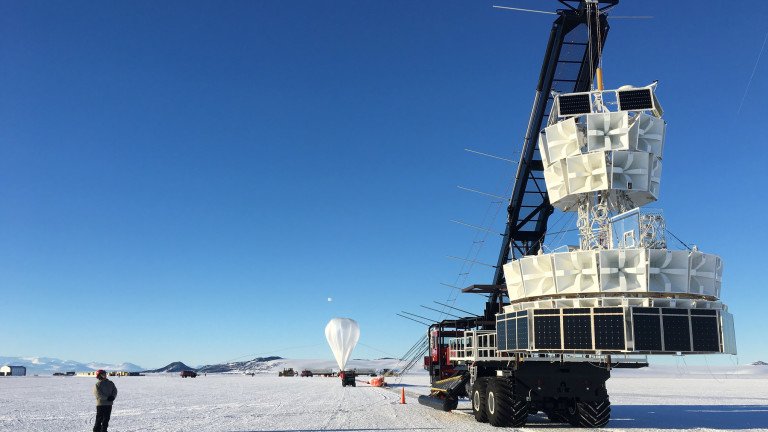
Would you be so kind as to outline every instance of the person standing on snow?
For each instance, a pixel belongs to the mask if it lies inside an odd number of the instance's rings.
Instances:
[[[113,402],[117,395],[117,389],[114,383],[107,379],[106,371],[102,370],[97,370],[96,375],[98,382],[94,385],[93,393],[96,398],[97,406],[96,418],[93,432],[107,432],[112,409]]]

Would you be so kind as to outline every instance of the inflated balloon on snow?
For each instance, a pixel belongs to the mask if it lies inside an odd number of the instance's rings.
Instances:
[[[345,366],[350,356],[353,349],[357,343],[360,335],[359,326],[357,322],[348,318],[334,318],[330,320],[325,329],[325,334],[331,349],[334,355],[338,365],[341,371],[345,370]]]

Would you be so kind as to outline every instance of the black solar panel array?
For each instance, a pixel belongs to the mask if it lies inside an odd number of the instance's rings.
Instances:
[[[590,95],[588,94],[571,94],[569,95],[564,95],[558,96],[558,107],[560,116],[568,116],[575,115],[592,113]]]
[[[703,352],[719,351],[718,323],[716,317],[691,316],[691,328],[696,330],[692,332],[693,345],[693,350]]]
[[[623,351],[626,347],[623,321],[624,319],[623,315],[594,315],[595,350],[616,350]]]
[[[592,350],[592,334],[591,315],[578,315],[574,316],[568,315],[563,315],[564,343],[564,349],[587,350]]]
[[[662,351],[661,326],[660,316],[658,314],[654,315],[641,315],[636,312],[633,315],[633,323],[635,350],[640,351]]]
[[[533,347],[538,350],[591,351],[627,351],[624,307],[596,307],[592,308],[533,309],[531,322],[527,311],[497,315],[497,348],[501,351],[516,351],[529,349],[529,321],[533,324]],[[631,307],[634,352],[720,352],[720,331],[719,316],[716,310],[673,308]]]
[[[653,109],[653,98],[651,89],[646,88],[644,89],[637,89],[618,91],[619,110],[640,110]]]
[[[691,335],[690,322],[687,315],[666,315],[662,318],[664,334],[664,351],[684,352],[691,351]]]
[[[514,347],[514,339],[511,344],[510,344],[507,337],[507,329],[508,321],[501,321],[497,320],[497,324],[496,328],[497,334],[497,349],[503,351],[508,350],[510,346]],[[514,321],[512,324],[514,330]]]
[[[589,351],[593,349],[602,350],[625,350],[623,314],[622,308],[565,308],[563,309],[537,309],[533,311],[534,339],[536,349],[544,349]],[[515,313],[497,315],[497,332],[499,336],[498,349],[504,351],[525,350],[529,348],[528,319],[528,310]]]
[[[529,341],[528,320],[526,311],[518,312],[519,316],[520,317],[516,320],[517,324],[517,348],[522,350],[523,349],[528,349],[529,345]],[[524,313],[525,315],[519,315]]]
[[[516,313],[503,314],[497,315],[497,349],[503,351],[524,350],[528,348],[528,330],[527,311],[514,312]]]
[[[538,316],[534,315],[534,341],[536,349],[561,349],[560,317],[559,315],[547,316]]]
[[[681,352],[720,352],[720,328],[717,311],[677,308],[633,308],[633,331],[636,351]]]

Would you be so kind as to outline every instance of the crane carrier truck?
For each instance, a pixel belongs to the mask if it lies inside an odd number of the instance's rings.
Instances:
[[[639,87],[623,86],[609,91],[603,88],[600,61],[608,30],[607,13],[619,0],[562,0],[549,39],[509,203],[507,223],[492,284],[464,287],[463,292],[487,295],[488,299],[483,314],[438,322],[428,327],[428,354],[424,361],[432,382],[431,395],[419,397],[420,403],[442,410],[456,409],[460,397],[469,397],[476,420],[498,426],[522,427],[531,413],[543,412],[553,421],[584,427],[602,427],[610,420],[610,402],[606,384],[612,369],[647,367],[647,355],[736,353],[733,318],[719,298],[722,281],[722,259],[693,247],[682,250],[667,248],[665,220],[659,210],[648,211],[640,207],[658,200],[666,125],[654,84]],[[580,244],[542,253],[548,218],[555,210],[575,214]]]

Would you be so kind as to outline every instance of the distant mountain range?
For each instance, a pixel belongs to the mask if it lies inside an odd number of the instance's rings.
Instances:
[[[272,370],[279,362],[277,361],[283,360],[281,357],[273,356],[271,357],[259,357],[248,361],[238,362],[232,362],[221,364],[207,365],[196,368],[188,366],[182,362],[173,362],[161,368],[143,371],[146,373],[180,372],[186,370],[191,370],[200,373],[221,373],[228,372],[249,373],[264,372]]]
[[[187,370],[195,370],[195,368],[192,368],[181,362],[173,362],[163,367],[152,370],[147,370],[142,372],[149,373],[154,373],[175,372],[179,372]]]
[[[214,373],[233,372],[254,373],[258,373],[270,371],[277,366],[283,363],[283,358],[276,356],[272,356],[268,357],[258,357],[248,361],[238,362],[231,362],[223,364],[201,366],[197,371],[199,373]]]
[[[306,369],[313,370],[337,370],[336,361],[329,359],[286,359],[278,356],[258,357],[246,361],[230,362],[193,367],[180,361],[173,362],[161,368],[148,370],[133,363],[109,364],[94,362],[88,363],[44,357],[0,357],[0,366],[6,365],[25,366],[27,370],[27,375],[51,375],[58,372],[82,372],[103,369],[109,371],[121,371],[151,373],[178,373],[185,370],[191,370],[200,373],[276,373],[285,368],[292,368],[298,372]],[[385,369],[394,369],[401,366],[399,360],[391,358],[371,359],[353,359],[349,361],[346,367],[350,369],[379,370]]]
[[[0,366],[5,365],[23,366],[27,368],[27,375],[52,375],[52,373],[73,371],[78,372],[91,371],[102,369],[109,371],[121,371],[155,373],[176,373],[186,370],[191,370],[203,373],[222,373],[226,372],[245,373],[258,373],[269,372],[276,369],[279,365],[284,363],[284,359],[276,356],[266,357],[258,357],[247,361],[208,365],[195,368],[178,361],[157,369],[149,370],[131,363],[113,364],[108,364],[96,362],[86,363],[75,361],[44,357],[0,357]]]
[[[191,370],[203,373],[276,373],[284,368],[292,368],[297,372],[306,369],[337,369],[335,361],[327,359],[286,359],[278,356],[258,357],[248,361],[232,362],[192,367],[180,361],[171,363],[162,368],[147,370],[133,363],[109,364],[94,362],[87,363],[44,357],[7,357],[0,356],[0,366],[6,365],[25,366],[27,370],[27,375],[50,375],[57,372],[66,372],[70,371],[81,372],[102,369],[109,371],[121,371],[155,373],[178,373],[184,370]],[[397,359],[382,358],[373,360],[357,359],[350,360],[347,366],[348,369],[356,368],[380,370],[386,368],[397,368],[401,366]],[[740,370],[739,374],[750,373],[762,373],[762,368]],[[765,361],[757,361],[750,364],[752,366],[768,366]],[[696,367],[691,367],[691,373],[696,372]],[[660,369],[664,367],[653,367],[648,369]],[[710,373],[708,367],[706,372]]]
[[[191,370],[201,373],[276,373],[284,368],[292,368],[298,372],[305,369],[315,370],[322,369],[332,370],[337,369],[335,361],[324,359],[287,359],[277,356],[259,357],[246,361],[207,365],[196,368],[190,367],[181,362],[174,362],[162,368],[144,371],[150,373],[179,372],[183,370]],[[385,358],[373,360],[359,359],[350,360],[347,367],[370,370],[391,369],[397,367],[399,362],[397,359]]]
[[[27,370],[27,375],[47,375],[59,372],[65,372],[72,371],[79,372],[92,371],[102,369],[109,371],[121,371],[138,372],[144,369],[139,366],[131,363],[111,364],[107,364],[98,362],[84,363],[75,361],[44,357],[0,357],[0,365],[5,365],[24,366]]]

